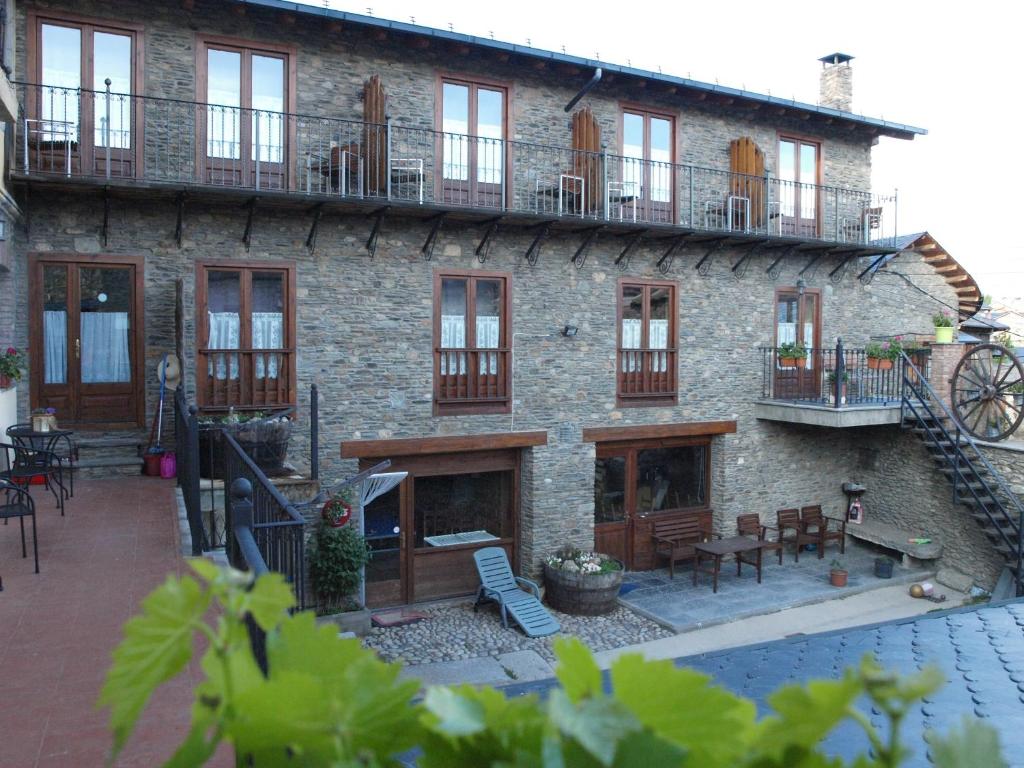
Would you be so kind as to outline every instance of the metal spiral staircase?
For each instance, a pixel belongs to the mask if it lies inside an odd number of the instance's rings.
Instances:
[[[914,363],[903,354],[903,413],[902,426],[914,432],[922,441],[941,471],[951,482],[954,500],[968,508],[971,515],[1006,562],[1017,596],[1024,595],[1024,505],[1003,478],[983,455],[974,439],[963,429]]]

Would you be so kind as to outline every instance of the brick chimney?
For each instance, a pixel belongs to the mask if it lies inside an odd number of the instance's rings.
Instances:
[[[852,110],[852,69],[849,62],[855,57],[837,52],[825,56],[819,59],[822,63],[823,67],[820,77],[820,90],[819,101],[821,105],[835,109],[848,112]]]

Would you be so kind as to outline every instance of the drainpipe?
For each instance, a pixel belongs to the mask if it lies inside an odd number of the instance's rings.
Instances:
[[[577,103],[591,90],[598,84],[602,77],[602,70],[599,66],[595,71],[591,78],[569,102],[564,109],[566,113],[570,112]]]

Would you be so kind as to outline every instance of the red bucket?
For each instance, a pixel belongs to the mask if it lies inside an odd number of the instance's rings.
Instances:
[[[160,464],[163,453],[147,453],[143,455],[144,461],[143,474],[147,476],[160,477]]]

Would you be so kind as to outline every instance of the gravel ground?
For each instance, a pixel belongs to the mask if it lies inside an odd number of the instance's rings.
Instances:
[[[549,609],[562,626],[562,632],[551,637],[530,639],[516,626],[502,627],[497,607],[490,605],[483,606],[474,614],[471,602],[417,609],[429,618],[402,627],[374,628],[363,643],[388,661],[400,661],[409,665],[492,656],[520,650],[533,650],[547,661],[553,661],[552,642],[559,637],[577,636],[594,651],[606,650],[669,636],[673,633],[621,606],[609,615],[595,617],[573,616]]]

